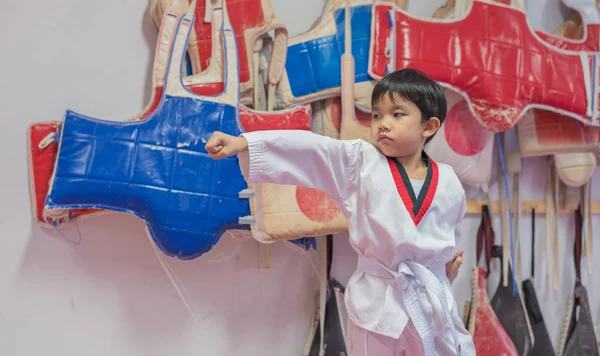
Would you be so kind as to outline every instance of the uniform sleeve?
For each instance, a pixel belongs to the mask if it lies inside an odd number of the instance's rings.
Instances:
[[[260,131],[241,134],[248,141],[248,151],[238,155],[241,170],[248,183],[270,183],[302,186],[319,190],[325,193],[343,206],[347,204],[348,190],[357,183],[360,160],[360,140],[338,140],[307,131],[295,130],[278,130],[274,131]]]

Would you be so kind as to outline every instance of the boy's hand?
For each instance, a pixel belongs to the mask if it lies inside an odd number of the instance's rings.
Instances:
[[[454,256],[452,260],[449,261],[446,265],[446,274],[451,284],[456,277],[457,277],[458,271],[462,263],[462,255],[464,254],[464,250],[460,249],[462,250],[457,251]]]
[[[235,155],[248,149],[248,145],[246,139],[242,137],[233,136],[216,131],[212,135],[206,144],[205,148],[209,155],[214,159],[219,159],[224,158]]]

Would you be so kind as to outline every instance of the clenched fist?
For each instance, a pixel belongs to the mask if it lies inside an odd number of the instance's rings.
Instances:
[[[209,155],[214,159],[220,159],[235,155],[248,149],[248,145],[246,139],[242,137],[238,137],[229,135],[221,132],[216,131],[212,135],[205,146],[205,148]]]

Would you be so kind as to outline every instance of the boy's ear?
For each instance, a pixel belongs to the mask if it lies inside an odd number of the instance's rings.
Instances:
[[[440,120],[436,117],[431,117],[425,124],[425,129],[423,133],[423,137],[427,139],[435,134],[439,128],[440,128],[441,124]]]

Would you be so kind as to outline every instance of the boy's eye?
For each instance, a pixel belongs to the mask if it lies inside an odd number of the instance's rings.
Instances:
[[[377,114],[372,114],[372,119],[378,119],[379,117],[379,115]]]
[[[403,116],[403,113],[397,112],[395,114],[394,112],[394,117],[398,117]]]

